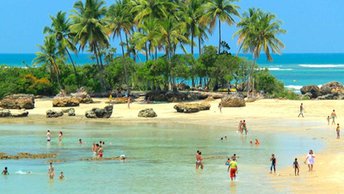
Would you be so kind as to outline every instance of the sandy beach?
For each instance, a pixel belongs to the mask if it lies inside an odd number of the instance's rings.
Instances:
[[[84,115],[86,111],[92,108],[101,108],[105,106],[107,99],[94,99],[97,103],[89,104],[82,104],[78,107],[74,107],[77,116],[73,117],[64,116],[60,118],[45,118],[46,111],[50,109],[62,109],[60,108],[53,108],[51,99],[37,99],[33,110],[29,110],[29,116],[26,118],[16,118],[2,119],[2,122],[61,122],[65,123],[72,122],[112,122],[120,124],[131,122],[159,122],[180,123],[197,124],[222,127],[231,126],[232,128],[237,126],[239,120],[246,119],[249,130],[253,130],[257,132],[272,129],[277,133],[290,133],[302,136],[306,136],[324,141],[326,145],[324,149],[320,151],[315,150],[316,160],[314,172],[308,172],[307,166],[303,164],[307,153],[299,156],[294,156],[299,158],[300,170],[300,176],[294,177],[292,165],[293,158],[290,159],[290,167],[282,169],[278,169],[278,173],[275,175],[266,174],[270,179],[271,183],[277,188],[290,188],[290,193],[340,193],[344,192],[343,179],[344,166],[341,162],[344,160],[343,147],[344,143],[342,139],[336,139],[335,130],[334,126],[328,126],[326,118],[335,108],[337,115],[337,122],[341,124],[344,120],[342,116],[344,112],[342,101],[297,101],[270,99],[259,100],[255,102],[247,103],[246,107],[238,108],[223,108],[221,114],[218,108],[219,100],[210,101],[211,107],[210,111],[203,111],[191,114],[177,113],[173,107],[176,103],[141,104],[136,102],[131,103],[130,110],[126,104],[115,104],[113,113],[111,118],[107,119],[86,119]],[[145,108],[153,108],[159,117],[150,119],[137,117],[138,112]],[[298,118],[299,106],[301,102],[304,104],[305,112],[305,118]],[[311,144],[309,149],[312,149]]]

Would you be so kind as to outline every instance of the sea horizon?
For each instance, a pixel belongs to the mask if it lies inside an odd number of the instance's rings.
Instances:
[[[331,81],[338,81],[344,84],[344,77],[342,76],[344,72],[344,53],[284,53],[280,55],[273,54],[273,61],[269,62],[263,53],[257,62],[260,68],[267,68],[278,79],[284,83],[285,87],[295,92],[299,93],[301,88],[306,85],[316,85],[320,86]],[[35,58],[35,53],[15,54],[17,53],[0,53],[0,65],[15,67],[28,67],[33,66],[32,60]],[[77,55],[73,54],[73,58],[77,65],[91,64],[96,62],[90,59],[91,53],[82,53]],[[239,54],[239,56],[252,60],[252,54]],[[138,62],[145,62],[145,56],[139,53]],[[121,56],[121,54],[115,54],[115,56]],[[193,55],[197,58],[198,54]]]

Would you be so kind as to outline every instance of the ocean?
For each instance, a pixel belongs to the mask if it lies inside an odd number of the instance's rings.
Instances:
[[[291,54],[273,55],[273,62],[268,62],[263,54],[258,61],[259,66],[263,68],[268,68],[272,74],[284,83],[285,87],[298,92],[301,87],[305,85],[320,85],[335,80],[344,83],[344,76],[342,76],[344,72],[344,53],[318,53],[314,54]],[[28,66],[32,66],[32,61],[35,57],[35,54],[0,54],[0,64],[11,66],[18,66],[23,67]],[[81,54],[73,57],[78,65],[86,64],[93,62],[88,54]],[[145,57],[141,54],[138,60],[144,61]],[[251,60],[251,55],[240,55]]]

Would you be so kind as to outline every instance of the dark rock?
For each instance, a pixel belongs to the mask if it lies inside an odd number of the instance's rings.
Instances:
[[[316,98],[319,100],[330,100],[337,99],[337,96],[339,95],[335,94],[325,94],[327,95],[323,95]]]
[[[102,109],[98,108],[93,108],[92,110],[88,111],[86,111],[85,116],[88,118],[110,118],[112,114],[113,110],[113,106],[111,105],[107,106]]]
[[[28,94],[11,94],[13,95],[9,95],[3,98],[0,103],[0,107],[8,109],[33,109],[35,104],[34,95]]]
[[[49,118],[55,118],[63,116],[64,112],[63,114],[63,111],[59,110],[61,111],[53,110],[48,110],[46,113],[46,117]]]
[[[209,110],[211,106],[207,103],[179,103],[181,104],[177,104],[173,107],[178,111],[176,112],[187,113],[193,113],[205,110]]]
[[[10,111],[6,109],[7,110],[3,109],[0,109],[0,117],[10,117],[11,116],[11,112]]]
[[[145,108],[147,109],[140,110],[138,114],[138,117],[157,117],[157,115],[152,108]]]
[[[343,85],[339,82],[333,81],[335,82],[330,82],[325,84],[321,86],[320,90],[321,94],[325,95],[326,94],[340,93],[344,93],[344,89]]]
[[[55,97],[53,100],[53,107],[72,107],[79,106],[80,102],[80,99],[75,97]]]
[[[231,94],[221,99],[222,105],[224,107],[241,107],[246,106],[245,101],[243,96],[238,93],[234,93],[236,94]]]
[[[301,93],[302,94],[306,94],[311,98],[317,98],[320,94],[321,96],[320,89],[317,85],[307,85],[309,86],[304,86],[300,89]],[[312,95],[310,95],[306,93],[310,93]]]
[[[13,112],[12,110],[11,115],[13,117],[27,117],[29,113],[30,112],[23,110],[19,110],[21,111]]]
[[[67,109],[63,109],[62,111],[63,113],[67,113],[69,117],[70,116],[75,116],[75,109],[73,108],[69,108]]]

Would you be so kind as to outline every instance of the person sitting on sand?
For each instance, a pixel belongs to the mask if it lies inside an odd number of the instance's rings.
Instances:
[[[315,156],[313,152],[313,150],[309,150],[309,152],[307,156],[306,155],[306,160],[304,162],[306,165],[306,161],[309,169],[309,171],[313,171],[313,167],[315,160]]]
[[[232,182],[236,177],[237,172],[238,168],[238,166],[236,160],[231,160],[231,162],[230,162],[228,167],[227,172],[230,172],[230,178]]]
[[[298,176],[299,174],[299,165],[296,157],[293,163],[293,165],[295,176]]]
[[[336,129],[337,139],[340,139],[340,126],[338,122],[337,125]]]
[[[9,175],[9,173],[7,168],[6,166],[2,172],[3,175]]]
[[[271,174],[273,169],[275,174],[276,172],[276,165],[277,161],[275,156],[273,153],[270,159],[271,163],[270,172]]]
[[[63,171],[61,171],[59,177],[60,180],[64,179],[64,176]]]
[[[55,174],[53,164],[52,166],[52,162],[51,161],[48,169],[48,174],[50,179],[53,179]]]

